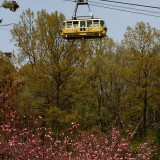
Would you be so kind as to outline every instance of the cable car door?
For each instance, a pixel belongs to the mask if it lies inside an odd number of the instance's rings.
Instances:
[[[85,21],[80,21],[80,31],[86,31]]]

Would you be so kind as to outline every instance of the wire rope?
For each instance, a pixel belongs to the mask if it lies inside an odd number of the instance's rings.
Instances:
[[[160,7],[147,5],[138,4],[134,3],[130,3],[118,1],[110,0],[97,0],[100,1],[112,3],[117,3],[125,5],[130,5],[140,7],[150,8],[155,9],[160,9]],[[64,1],[77,2],[74,0],[62,0]]]
[[[135,6],[142,7],[150,8],[155,9],[160,9],[160,7],[153,6],[145,5],[138,4],[134,3],[129,3],[117,1],[109,0],[98,0],[100,1],[104,1],[113,3],[117,3],[122,4]]]
[[[127,12],[136,14],[148,16],[155,17],[159,18],[160,16],[153,14],[148,14],[148,13],[153,13],[160,14],[160,12],[158,12],[146,10],[134,8],[121,6],[116,5],[112,5],[104,3],[89,1],[92,3],[89,3],[89,5],[98,7],[103,8],[111,9],[113,10]],[[160,7],[150,6],[135,4],[131,3],[127,3],[118,1],[106,0],[100,0],[98,1],[103,1],[115,3],[119,3],[124,5],[124,4],[137,6],[144,7],[160,9]],[[62,1],[75,2],[75,0],[74,0],[64,0]],[[112,6],[110,7],[106,7],[108,6]],[[147,13],[143,13],[145,12],[149,12]],[[107,6],[103,6],[106,5],[107,5]],[[119,8],[114,8],[117,7]],[[139,11],[141,12],[136,12]],[[95,4],[92,4],[93,3]],[[121,9],[122,8],[124,9]],[[134,10],[136,11],[133,11]]]
[[[156,17],[160,17],[160,16],[152,14],[150,14],[139,12],[127,10],[115,8],[111,7],[107,7],[98,5],[90,4],[92,6],[101,7],[102,8],[106,8],[114,10],[126,12],[133,13],[141,15],[149,16]]]
[[[0,28],[2,26],[6,26],[17,25],[16,23],[10,23],[8,24],[0,25]]]
[[[109,4],[103,3],[92,1],[90,1],[91,3],[103,5],[114,7],[127,9],[139,11],[151,13],[160,14],[160,12],[153,11],[141,9],[129,7],[122,6]]]

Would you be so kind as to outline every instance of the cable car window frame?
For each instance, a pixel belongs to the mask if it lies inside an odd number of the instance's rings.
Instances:
[[[93,20],[93,27],[99,27],[100,26],[99,21],[100,20]]]
[[[73,28],[79,28],[79,21],[72,21],[73,23]]]
[[[100,25],[101,27],[105,27],[105,23],[104,20],[100,20]]]
[[[63,29],[66,28],[66,24],[65,20],[62,24],[62,27]]]
[[[80,31],[86,31],[86,21],[84,20],[80,20]],[[84,24],[84,25],[83,26],[83,24]]]
[[[73,24],[72,26],[72,21],[67,21],[66,24],[66,28],[72,28]]]
[[[87,20],[87,27],[92,27],[93,25],[92,20]]]

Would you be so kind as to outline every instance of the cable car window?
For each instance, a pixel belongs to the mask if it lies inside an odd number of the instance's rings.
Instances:
[[[105,24],[103,20],[100,21],[100,26],[103,27],[105,27]]]
[[[87,27],[92,27],[92,20],[87,20]]]
[[[73,21],[73,26],[74,28],[78,28],[78,21]]]
[[[99,25],[99,20],[93,20],[93,25],[94,27],[98,27]]]
[[[62,24],[62,28],[65,28],[66,24],[64,21]]]
[[[80,29],[81,31],[85,31],[85,21],[80,21]]]
[[[71,28],[72,26],[72,22],[67,22],[67,28]]]

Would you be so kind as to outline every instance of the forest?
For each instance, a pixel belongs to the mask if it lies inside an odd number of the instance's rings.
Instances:
[[[127,27],[123,40],[118,43],[108,36],[102,39],[86,40],[75,40],[69,41],[65,40],[60,37],[60,32],[62,21],[66,18],[63,14],[56,11],[52,13],[48,13],[44,10],[35,13],[28,9],[21,14],[19,24],[12,28],[11,32],[15,45],[18,49],[18,54],[7,52],[0,52],[0,123],[0,159],[23,160],[109,160],[158,160],[160,156],[160,59],[160,30],[150,26],[150,24],[142,22],[138,22],[134,27]]]

